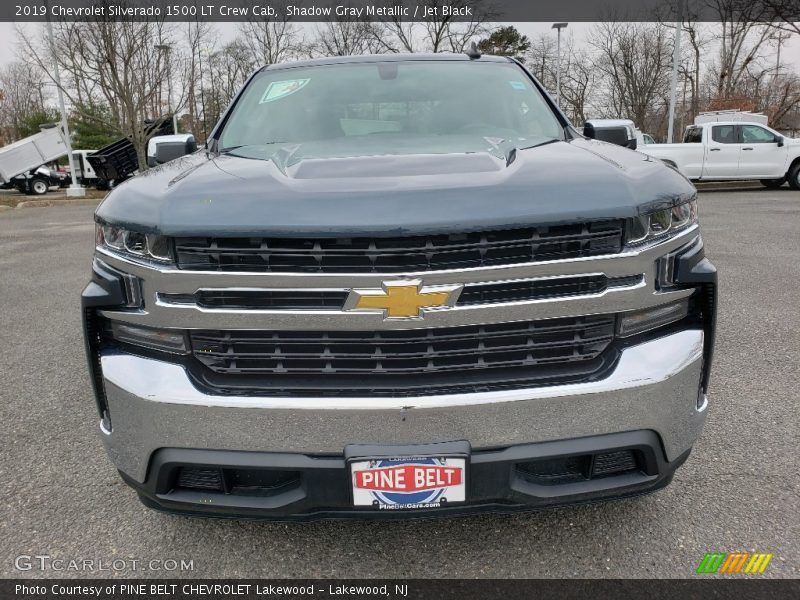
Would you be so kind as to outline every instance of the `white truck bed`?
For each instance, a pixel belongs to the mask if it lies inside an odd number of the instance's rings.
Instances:
[[[9,181],[14,177],[25,172],[36,168],[46,163],[56,160],[67,153],[65,140],[60,125],[44,129],[40,132],[6,146],[0,149],[0,180],[4,183]]]

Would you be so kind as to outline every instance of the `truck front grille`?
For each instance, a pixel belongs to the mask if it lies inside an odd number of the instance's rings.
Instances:
[[[460,269],[563,259],[570,259],[617,253],[622,249],[623,225],[621,220],[467,233],[455,233],[425,236],[391,237],[289,238],[265,237],[187,237],[174,239],[178,268],[190,270],[265,272],[362,273],[422,272],[436,270]]]
[[[546,370],[549,377],[557,376],[562,367],[574,374],[573,367],[589,363],[606,349],[614,337],[615,318],[612,314],[464,327],[367,332],[349,331],[311,332],[269,331],[191,331],[190,335],[194,356],[213,373],[236,376],[294,376],[317,377],[317,381],[339,375],[376,377],[406,375],[445,374],[462,382],[464,374],[521,368],[526,376],[533,376],[537,368]]]

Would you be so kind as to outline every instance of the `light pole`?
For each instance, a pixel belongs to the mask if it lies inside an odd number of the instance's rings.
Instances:
[[[680,62],[681,50],[680,46],[681,40],[683,9],[684,0],[677,0],[678,9],[675,27],[676,32],[674,42],[672,68],[670,84],[670,98],[668,123],[667,143],[673,143],[674,122],[674,118],[677,89],[677,76],[678,66]]]
[[[63,130],[71,178],[71,185],[66,191],[66,195],[70,197],[81,197],[85,196],[85,188],[78,183],[76,169],[75,160],[73,155],[68,122],[60,76],[60,72],[56,55],[53,31],[51,22],[48,15],[47,23],[48,39],[54,70],[53,74],[56,85]]]
[[[561,68],[561,30],[569,25],[567,22],[559,22],[553,24],[551,28],[557,30],[557,54],[556,77],[556,104],[560,109],[560,90]]]
[[[172,113],[173,123],[173,133],[178,134],[177,110],[173,110],[172,103],[172,86],[170,52],[172,47],[168,44],[159,44],[154,47],[159,51],[163,51],[165,56],[165,60],[167,64],[167,74],[168,96],[168,110]]]

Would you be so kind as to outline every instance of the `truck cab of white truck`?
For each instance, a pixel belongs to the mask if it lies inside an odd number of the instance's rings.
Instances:
[[[689,179],[706,181],[717,180],[760,180],[766,187],[778,187],[787,181],[793,189],[800,190],[800,139],[788,138],[759,121],[717,120],[690,125],[685,131],[683,143],[646,145],[639,149],[649,155],[660,159],[677,169]]]

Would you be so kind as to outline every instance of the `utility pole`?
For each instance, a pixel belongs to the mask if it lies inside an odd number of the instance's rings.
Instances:
[[[551,28],[557,30],[557,49],[556,82],[556,104],[559,109],[561,108],[560,103],[560,92],[561,70],[561,30],[567,27],[569,23],[563,22],[554,23]]]
[[[54,36],[48,8],[48,17],[46,23],[51,57],[53,62],[54,72],[53,74],[57,90],[57,94],[62,123],[62,129],[64,136],[72,184],[66,191],[66,195],[70,197],[81,197],[85,196],[85,188],[77,183],[77,177],[75,161],[73,155],[69,128],[60,76],[60,73],[55,48]]]
[[[677,0],[678,13],[677,16],[677,21],[675,25],[675,33],[673,55],[670,89],[670,98],[668,124],[667,143],[673,143],[674,123],[677,88],[677,76],[678,66],[680,62],[681,48],[680,49],[682,26],[683,10],[684,0]]]

